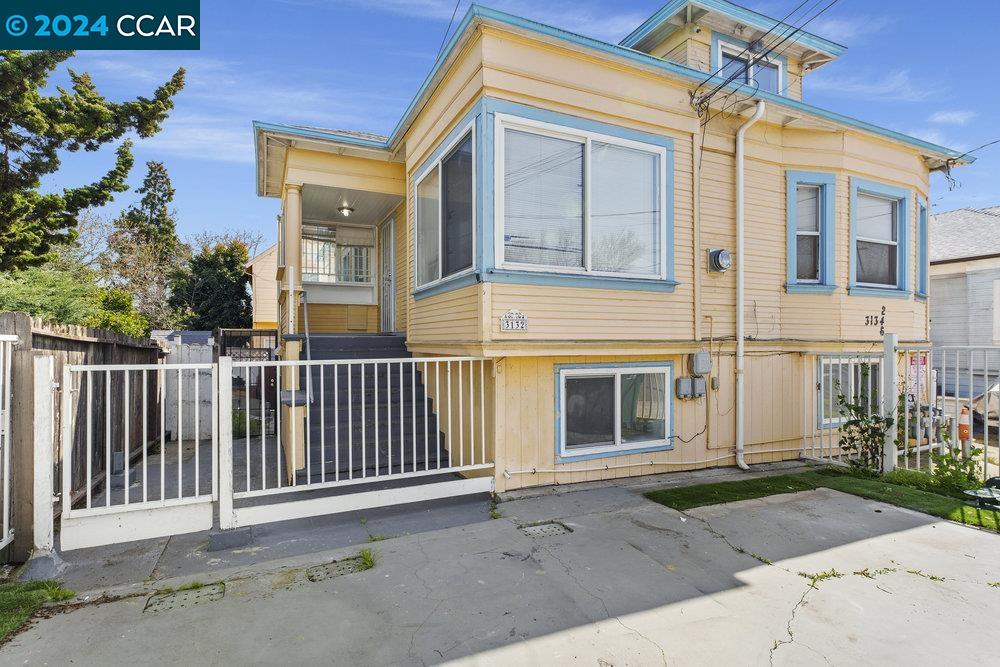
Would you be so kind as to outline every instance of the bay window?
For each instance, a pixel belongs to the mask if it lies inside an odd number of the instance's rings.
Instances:
[[[416,287],[422,287],[471,269],[473,264],[474,206],[473,175],[473,135],[471,130],[456,141],[416,180]]]
[[[559,370],[559,457],[564,458],[601,455],[615,456],[639,450],[670,447],[670,393],[672,379],[670,366],[625,366],[617,368],[593,367],[566,367]]]
[[[497,170],[497,224],[502,230],[497,249],[501,266],[514,269],[656,279],[665,277],[665,150],[658,146],[522,119],[501,119],[497,140],[499,160]]]

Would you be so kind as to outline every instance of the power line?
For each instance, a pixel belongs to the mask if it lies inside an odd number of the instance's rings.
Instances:
[[[438,51],[436,58],[440,58],[441,54],[443,51],[452,27],[458,9],[461,4],[462,0],[456,0],[452,15]]]

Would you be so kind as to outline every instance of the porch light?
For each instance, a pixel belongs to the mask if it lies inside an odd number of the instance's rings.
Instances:
[[[340,206],[338,210],[344,217],[348,217],[354,212],[353,208],[347,205]]]

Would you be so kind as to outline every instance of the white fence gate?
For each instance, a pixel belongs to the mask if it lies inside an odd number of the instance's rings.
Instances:
[[[210,529],[217,502],[220,529],[489,491],[493,489],[493,453],[487,437],[486,404],[493,377],[487,360],[469,357],[327,361],[236,361],[224,356],[218,362],[159,365],[66,365],[61,382],[62,428],[59,451],[62,463],[61,548],[65,550]],[[267,370],[277,376],[281,409],[277,410],[277,428],[272,432],[252,420],[266,396],[253,394],[248,378]],[[200,427],[207,407],[211,427],[207,437]],[[178,425],[173,439],[166,437],[169,423]]]
[[[12,520],[12,489],[13,473],[11,469],[11,420],[12,386],[11,380],[13,347],[18,341],[17,335],[0,335],[0,493],[2,497],[2,516],[0,520],[2,527],[0,534],[0,550],[13,541],[14,535]]]

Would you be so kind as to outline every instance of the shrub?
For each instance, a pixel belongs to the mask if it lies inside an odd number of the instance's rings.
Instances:
[[[232,436],[238,438],[247,436],[247,412],[243,409],[238,408],[232,410],[232,418],[233,422],[232,429]],[[260,417],[250,416],[249,422],[250,430],[249,435],[252,437],[261,435],[261,422]]]
[[[955,492],[979,488],[982,482],[979,473],[979,465],[976,458],[984,453],[982,449],[977,448],[972,450],[969,458],[965,458],[961,453],[947,450],[942,454],[931,452],[931,457],[934,464],[932,476],[937,487],[944,491]]]
[[[889,483],[909,487],[925,491],[934,492],[938,490],[938,486],[935,480],[930,474],[916,470],[897,469],[882,475],[881,480]]]

